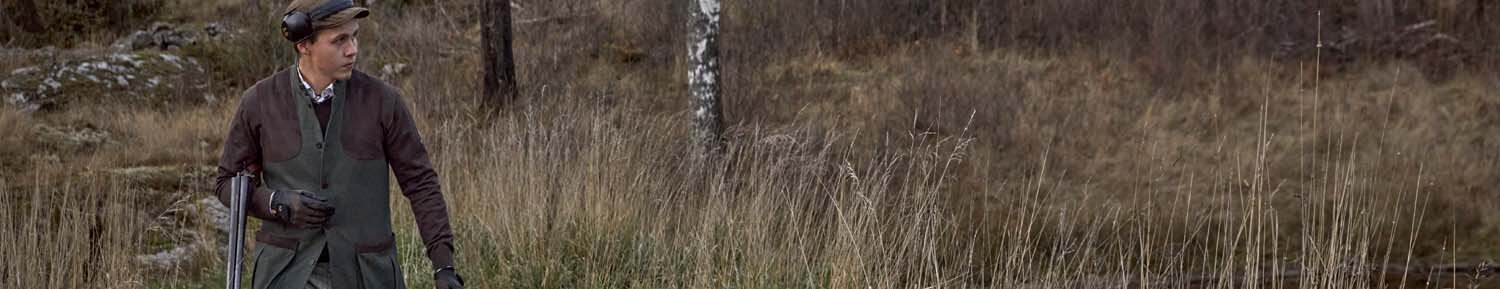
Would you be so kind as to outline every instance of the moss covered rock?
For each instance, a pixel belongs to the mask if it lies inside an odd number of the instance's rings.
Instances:
[[[140,51],[76,57],[55,57],[43,63],[10,71],[0,83],[0,89],[6,104],[24,111],[55,110],[74,102],[85,101],[111,105],[115,104],[153,106],[201,103],[213,99],[193,91],[200,91],[207,86],[202,77],[205,71],[196,59],[167,52],[153,51]]]

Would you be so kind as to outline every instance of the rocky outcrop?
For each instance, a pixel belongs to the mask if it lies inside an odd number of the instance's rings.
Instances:
[[[156,209],[154,225],[160,232],[148,235],[147,243],[161,245],[148,247],[147,251],[134,257],[138,263],[153,269],[179,268],[196,260],[223,253],[225,239],[228,235],[228,210],[212,195],[210,183],[216,170],[215,166],[146,166],[104,170],[112,178],[125,182],[131,190],[127,192],[138,196],[136,205]]]
[[[221,24],[217,23],[208,23],[199,27],[191,25],[177,25],[160,22],[152,24],[148,29],[137,31],[129,35],[116,40],[111,47],[119,51],[132,51],[148,49],[172,50],[188,46],[204,40],[216,39],[229,36],[231,31]]]
[[[0,82],[0,94],[6,103],[23,111],[53,110],[74,101],[91,100],[108,104],[153,105],[183,103],[201,103],[212,99],[192,92],[207,87],[202,78],[205,71],[197,60],[166,52],[142,51],[113,53],[93,56],[81,56],[76,58],[56,57],[47,62],[10,71]]]
[[[176,24],[157,22],[146,28],[117,39],[109,49],[59,51],[55,49],[0,50],[7,57],[37,62],[35,64],[0,73],[0,97],[5,103],[24,111],[52,110],[80,99],[99,100],[107,104],[142,104],[151,105],[197,103],[212,100],[212,96],[201,94],[207,84],[205,65],[193,58],[184,56],[182,48],[212,41],[224,41],[241,33],[218,23],[196,24]]]
[[[201,258],[208,254],[223,254],[227,247],[224,241],[228,235],[228,210],[215,197],[205,197],[193,202],[183,204],[181,208],[176,208],[198,222],[207,222],[214,230],[206,232],[189,228],[177,228],[174,234],[182,239],[177,242],[173,242],[172,246],[162,250],[135,256],[136,261],[141,264],[153,269],[161,269],[178,268],[196,258]]]

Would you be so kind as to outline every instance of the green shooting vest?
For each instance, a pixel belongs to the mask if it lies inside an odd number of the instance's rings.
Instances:
[[[370,120],[346,120],[343,109],[349,97],[377,97],[360,91],[349,91],[348,81],[336,81],[327,131],[323,132],[310,100],[293,68],[280,74],[287,76],[285,83],[272,85],[272,95],[293,97],[300,130],[300,149],[288,159],[263,159],[262,184],[271,190],[282,191],[298,189],[313,192],[328,199],[336,211],[323,229],[305,229],[287,226],[273,222],[264,222],[256,233],[257,245],[254,250],[252,289],[303,288],[326,246],[333,288],[401,289],[406,287],[398,263],[391,223],[388,163],[377,153],[363,160],[345,153],[341,131],[346,121],[374,121]]]

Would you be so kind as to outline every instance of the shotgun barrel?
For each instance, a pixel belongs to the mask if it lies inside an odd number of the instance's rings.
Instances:
[[[248,193],[253,189],[250,182],[252,175],[247,172],[241,172],[231,179],[230,210],[228,217],[229,227],[228,247],[226,251],[226,289],[240,289],[243,266],[244,238]]]

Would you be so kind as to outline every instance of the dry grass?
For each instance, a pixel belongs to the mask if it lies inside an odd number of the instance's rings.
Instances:
[[[975,193],[957,187],[975,140],[963,134],[948,138],[922,132],[888,139],[887,149],[855,149],[858,135],[814,131],[806,127],[768,128],[743,127],[736,131],[730,159],[720,167],[694,167],[676,152],[688,146],[669,116],[644,116],[607,110],[595,103],[583,101],[539,107],[477,123],[460,118],[428,123],[454,215],[461,263],[475,286],[563,288],[674,287],[982,287],[1199,287],[1175,282],[1199,277],[1250,278],[1265,268],[1296,268],[1312,272],[1297,287],[1370,287],[1375,278],[1359,272],[1390,252],[1401,262],[1410,251],[1398,246],[1410,236],[1382,224],[1408,225],[1423,195],[1408,189],[1367,188],[1354,185],[1368,173],[1348,159],[1333,159],[1319,181],[1341,184],[1297,193],[1308,200],[1294,205],[1276,203],[1282,193],[1265,173],[1269,152],[1229,155],[1240,161],[1188,179],[1159,194],[1148,188],[1123,194],[1062,188],[1056,169],[1043,167],[1027,178],[994,181]],[[135,210],[75,212],[81,208],[131,202],[105,198],[122,194],[89,194],[98,188],[60,188],[61,195],[35,194],[4,207],[34,209],[10,214],[57,214],[58,223],[34,221],[48,218],[7,218],[32,222],[3,224],[37,240],[62,239],[65,243],[9,246],[6,252],[22,254],[23,248],[44,248],[33,261],[73,265],[80,272],[112,264],[79,259],[83,244],[98,244],[104,254],[123,259],[139,251],[140,232],[149,222],[117,223],[143,213]],[[402,200],[395,202],[403,258],[414,288],[427,287],[420,244]],[[25,287],[102,284],[136,288],[146,278],[140,271],[115,274],[127,282],[96,283],[84,272],[59,279],[20,279],[8,284]],[[52,268],[35,271],[34,263],[12,263],[19,276],[56,276]],[[121,228],[99,237],[78,228]],[[1280,221],[1288,219],[1304,226],[1288,230]],[[1252,283],[1209,283],[1239,289]],[[117,243],[84,241],[115,237]],[[980,207],[959,205],[979,198]]]
[[[965,26],[961,17],[908,34],[891,32],[884,23],[859,23],[860,14],[920,12],[867,19],[962,15],[963,1],[939,1],[950,7],[905,10],[856,1],[850,11],[830,12],[837,1],[739,3],[726,26],[726,116],[734,123],[727,161],[707,167],[685,162],[686,127],[672,5],[663,1],[525,1],[516,19],[582,15],[526,24],[517,29],[518,70],[527,103],[493,114],[475,109],[478,40],[469,1],[402,4],[403,13],[382,13],[364,26],[361,70],[377,71],[386,63],[409,63],[408,72],[391,80],[411,103],[442,179],[456,227],[459,266],[474,287],[485,288],[751,288],[1356,288],[1462,286],[1474,281],[1455,276],[1376,274],[1374,266],[1484,260],[1498,252],[1490,241],[1500,236],[1492,187],[1500,150],[1500,99],[1493,74],[1465,71],[1440,80],[1425,78],[1421,60],[1371,61],[1331,74],[1317,61],[1278,61],[1252,53],[1210,54],[1209,61],[1180,64],[1101,46],[1060,45],[1049,51],[990,45],[976,51],[950,28]],[[0,110],[0,161],[7,167],[0,179],[0,236],[17,236],[0,246],[1,261],[0,287],[207,288],[219,284],[214,255],[166,271],[140,269],[128,259],[163,243],[162,221],[182,227],[181,205],[207,195],[203,180],[132,181],[97,172],[129,167],[193,167],[213,164],[234,98],[177,110],[144,110],[106,105],[38,116]],[[272,35],[253,34],[238,44],[193,48],[189,55],[206,58],[227,96],[280,65],[254,59],[285,59]],[[395,200],[400,256],[411,288],[432,286],[406,201]],[[36,124],[96,128],[114,134],[115,142],[80,148],[37,143],[24,132]],[[1067,9],[1066,0],[1032,10],[1048,16]],[[1070,16],[1059,29],[1101,27]],[[831,33],[874,36],[806,40]],[[1120,9],[1164,9],[1161,1]],[[849,18],[797,22],[843,12]],[[181,190],[185,195],[153,194],[150,190]],[[779,3],[809,9],[769,9]],[[1099,21],[1123,21],[1125,12]]]
[[[108,180],[73,176],[59,182],[61,187],[33,186],[33,180],[16,180],[11,183],[29,189],[19,190],[11,186],[4,188],[4,197],[0,199],[0,232],[7,236],[5,242],[0,243],[0,254],[7,256],[0,269],[6,287],[22,288],[39,287],[99,288],[113,287],[140,288],[146,279],[142,277],[144,272],[134,259],[142,243],[141,231],[150,225],[150,219],[137,206],[146,205],[136,201],[135,195],[115,192],[123,192],[123,185]],[[53,180],[34,180],[38,183],[54,184]]]
[[[969,192],[960,184],[968,174],[971,145],[981,144],[962,130],[950,138],[923,132],[881,138],[877,149],[862,148],[860,135],[819,130],[806,124],[775,128],[740,127],[728,164],[709,170],[687,164],[678,152],[687,146],[670,117],[637,115],[604,108],[595,103],[565,100],[474,124],[466,116],[434,124],[430,131],[445,136],[435,150],[453,206],[460,235],[461,260],[481,286],[544,288],[770,287],[889,288],[929,287],[1232,288],[1259,287],[1338,288],[1387,286],[1368,267],[1409,262],[1429,195],[1420,192],[1424,175],[1413,165],[1395,187],[1368,186],[1375,171],[1358,162],[1360,153],[1336,148],[1335,157],[1310,161],[1316,168],[1311,180],[1324,186],[1292,190],[1268,171],[1296,151],[1279,151],[1270,127],[1260,127],[1256,138],[1246,141],[1227,140],[1220,146],[1245,145],[1253,150],[1220,152],[1225,163],[1178,179],[1169,163],[1144,163],[1138,177],[1147,183],[1129,187],[1065,187],[1074,177],[1048,165],[1050,146],[1034,158],[1041,166],[1021,179],[984,179],[985,185]],[[419,250],[406,250],[401,256],[410,263],[408,277],[424,268]],[[1284,282],[1251,282],[1288,269],[1303,273]],[[409,230],[402,234],[402,248],[418,248],[421,242]],[[1171,154],[1143,146],[1141,154],[1153,162]],[[394,217],[401,227],[412,227],[409,214]],[[1271,105],[1261,104],[1263,125]]]
[[[5,147],[5,150],[0,150],[0,171],[6,172],[6,176],[21,170],[25,157],[29,151],[22,148],[30,148],[28,141],[31,135],[31,128],[30,117],[16,110],[7,107],[0,110],[0,131],[8,132],[0,136],[0,147]],[[0,183],[4,183],[6,178],[0,176]]]
[[[121,142],[131,143],[133,147],[152,148],[144,150],[104,151],[95,156],[104,159],[115,166],[126,167],[216,163],[220,154],[219,147],[224,137],[224,129],[228,127],[229,119],[222,117],[233,114],[232,106],[217,104],[170,112],[150,111],[135,111],[117,116],[117,120],[104,127],[108,131],[119,132],[128,138]]]

